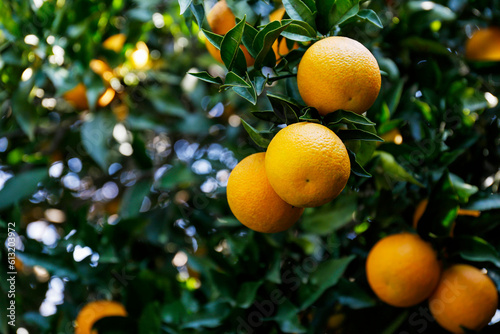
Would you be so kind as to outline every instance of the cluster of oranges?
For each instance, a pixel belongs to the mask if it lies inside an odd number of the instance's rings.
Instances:
[[[305,207],[317,207],[329,202],[341,193],[346,184],[350,174],[350,161],[346,147],[336,134],[327,127],[316,123],[302,122],[290,125],[280,130],[270,143],[266,153],[258,153],[245,158],[235,167],[228,181],[227,191],[228,203],[235,217],[243,224],[252,229],[260,232],[271,233],[283,231],[292,226],[300,217]],[[299,91],[305,102],[323,115],[342,109],[362,114],[374,103],[380,90],[381,82],[380,70],[374,57],[367,48],[357,41],[344,37],[329,37],[315,43],[305,53],[299,65],[297,80]],[[214,32],[221,34],[227,33],[235,24],[234,16],[224,1],[219,1],[208,15],[208,21]],[[273,48],[278,58],[287,53],[286,39],[276,42]],[[208,51],[220,62],[220,51],[207,42]],[[285,10],[279,9],[271,15],[271,19],[282,19]],[[251,66],[253,61],[245,47],[241,46],[247,60],[247,65]]]
[[[441,265],[436,252],[431,245],[423,240],[417,234],[401,233],[382,238],[371,250],[366,261],[366,272],[368,281],[372,289],[379,298],[390,305],[398,307],[408,307],[416,305],[428,299],[430,312],[441,326],[453,333],[464,333],[462,326],[468,329],[477,331],[486,326],[495,313],[498,302],[498,294],[494,283],[485,273],[478,269],[469,265],[459,264],[452,265],[442,272]]]

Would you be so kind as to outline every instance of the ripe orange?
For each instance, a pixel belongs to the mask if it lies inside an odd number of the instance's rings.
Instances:
[[[487,28],[481,29],[475,32],[470,39],[467,40],[465,48],[465,56],[467,59],[481,61],[500,61],[500,27],[489,27]]]
[[[213,32],[220,35],[224,35],[236,25],[235,17],[228,6],[225,0],[220,0],[222,1],[217,2],[210,11],[207,16],[207,21]],[[220,51],[207,40],[206,45],[207,49],[212,56],[218,61],[222,63],[223,62],[221,56]],[[248,66],[252,66],[255,60],[253,59],[244,46],[240,46],[243,52]]]
[[[276,192],[285,202],[298,207],[316,207],[324,204],[336,198],[344,188],[350,175],[350,160],[345,145],[333,131],[322,125],[314,123],[300,122],[288,126],[279,131],[268,146],[265,163],[267,176],[271,185]]]
[[[266,153],[257,153],[249,156],[244,159],[233,169],[228,180],[227,189],[227,197],[230,208],[237,219],[243,224],[249,228],[259,232],[268,233],[280,232],[289,228],[299,219],[303,212],[302,208],[295,207],[285,202],[278,196],[269,183],[267,178],[264,164]]]
[[[76,323],[75,334],[96,334],[97,332],[92,330],[92,327],[96,321],[100,320],[101,318],[113,316],[127,316],[127,313],[123,305],[117,302],[111,301],[102,300],[100,301],[90,302],[83,307],[80,311],[76,319]]]
[[[279,61],[282,57],[283,56],[287,55],[290,51],[288,48],[286,39],[282,38],[280,41],[278,40],[275,41],[272,47],[276,57],[276,60]],[[272,12],[269,17],[270,21],[270,22],[275,21],[281,21],[285,13],[285,8],[281,7]],[[292,49],[296,49],[300,46],[296,43],[294,43]]]
[[[453,333],[464,333],[460,326],[463,326],[471,330],[478,331],[488,324],[496,311],[498,303],[498,296],[496,287],[492,280],[484,273],[480,270],[469,265],[461,264],[457,264],[452,266],[444,271],[438,286],[429,300],[430,311],[438,323],[444,328]]]
[[[81,110],[85,110],[89,108],[89,106],[86,94],[86,88],[84,84],[80,83],[75,86],[75,87],[63,94],[63,98],[67,101],[76,109]]]
[[[351,111],[361,114],[371,107],[379,93],[381,85],[381,77],[379,67],[375,58],[367,48],[355,40],[345,37],[336,36],[323,39],[312,45],[305,53],[298,67],[297,80],[300,95],[308,105],[316,108],[322,116],[340,109]]]
[[[417,234],[401,233],[382,238],[371,250],[366,261],[366,271],[369,284],[376,295],[387,304],[398,307],[410,307],[423,301],[431,295],[439,281],[440,273],[440,265],[436,253],[430,244],[421,239]]]
[[[122,50],[126,40],[126,35],[124,34],[120,33],[111,36],[104,41],[102,45],[106,49],[112,50],[118,53]]]

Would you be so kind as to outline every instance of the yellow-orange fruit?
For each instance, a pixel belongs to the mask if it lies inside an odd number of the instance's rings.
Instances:
[[[436,289],[429,299],[429,305],[431,313],[439,324],[447,330],[453,333],[460,334],[464,333],[461,326],[477,332],[487,325],[494,315],[497,309],[498,303],[498,295],[496,287],[492,280],[484,273],[480,270],[469,265],[461,264],[457,264],[452,266],[444,271]]]
[[[317,109],[322,116],[340,109],[351,111],[360,114],[370,108],[375,101],[379,93],[381,85],[381,76],[379,67],[375,58],[367,48],[355,40],[345,37],[336,36],[322,39],[311,46],[304,55],[298,67],[297,82],[300,94],[306,104]]]
[[[467,59],[481,61],[500,61],[500,27],[489,27],[487,28],[481,29],[475,32],[470,39],[467,40],[465,48],[465,55]]]
[[[281,232],[291,227],[299,219],[303,212],[302,208],[295,207],[285,202],[278,196],[269,183],[266,173],[264,163],[266,153],[257,153],[249,156],[244,159],[233,169],[228,180],[227,189],[227,197],[230,208],[234,215],[241,223],[249,228],[259,232],[270,233]]]
[[[288,126],[279,131],[268,146],[265,163],[267,175],[270,183],[275,191],[285,202],[298,207],[316,207],[324,204],[332,200],[339,195],[344,188],[350,175],[350,162],[346,147],[337,135],[330,129],[320,124],[304,122],[300,122]]]
[[[366,272],[369,285],[377,296],[386,303],[397,307],[410,307],[423,301],[430,296],[439,282],[440,272],[440,265],[436,253],[430,244],[421,239],[417,234],[402,233],[389,236],[382,239],[371,249],[366,262]]]

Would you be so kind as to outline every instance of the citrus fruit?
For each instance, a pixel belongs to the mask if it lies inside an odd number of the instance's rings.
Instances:
[[[444,271],[436,289],[429,299],[429,305],[431,313],[439,324],[444,328],[453,333],[464,333],[462,326],[474,331],[478,331],[488,324],[496,311],[498,302],[498,296],[496,287],[492,280],[484,273],[480,270],[469,265],[461,264],[457,264],[452,266]]]
[[[285,38],[281,38],[281,40],[276,40],[273,45],[272,48],[275,54],[277,62],[278,61],[284,56],[287,55],[290,51],[287,45],[287,41]],[[281,7],[272,12],[269,17],[270,22],[277,21],[281,21],[285,13],[285,8]],[[296,49],[300,46],[295,42],[292,49]]]
[[[224,35],[236,25],[235,17],[228,6],[225,0],[217,2],[210,11],[207,16],[207,21],[213,33],[220,35]],[[218,61],[222,63],[223,62],[221,56],[220,51],[208,41],[206,41],[206,45],[207,49],[212,56]],[[252,66],[255,60],[253,59],[244,46],[240,46],[243,52],[248,66]]]
[[[367,48],[355,40],[345,37],[336,36],[323,39],[313,44],[305,53],[298,67],[297,82],[300,94],[306,104],[317,109],[322,116],[340,109],[351,111],[360,114],[370,108],[377,98],[381,85],[381,77],[379,67],[375,58]]]
[[[249,156],[244,159],[233,169],[228,180],[227,189],[227,197],[230,208],[234,215],[241,223],[249,228],[259,232],[268,233],[280,232],[289,228],[299,219],[303,212],[302,208],[295,207],[285,202],[278,196],[269,183],[267,178],[264,164],[266,153],[257,153]]]
[[[500,27],[489,27],[487,28],[481,29],[475,32],[470,39],[467,40],[465,48],[465,56],[467,59],[481,61],[500,61]]]
[[[430,244],[421,239],[417,234],[401,233],[382,238],[371,250],[366,261],[366,271],[369,284],[376,295],[383,301],[393,306],[400,307],[407,307],[415,305],[423,301],[431,295],[439,281],[440,273],[440,265],[436,253]]]
[[[84,84],[80,83],[75,86],[75,87],[63,94],[63,98],[67,101],[76,109],[81,110],[85,110],[89,108],[89,106],[86,94],[86,88]]]
[[[127,313],[123,305],[117,302],[111,301],[102,300],[100,301],[90,302],[83,307],[78,314],[76,319],[76,323],[75,334],[94,334],[98,332],[92,330],[94,323],[102,318],[106,317],[117,316],[127,316]]]
[[[346,147],[337,135],[327,127],[315,123],[299,122],[288,126],[279,131],[268,146],[265,163],[267,176],[271,185],[276,192],[285,202],[298,207],[315,207],[325,204],[338,196],[345,186],[350,175],[350,162]]]

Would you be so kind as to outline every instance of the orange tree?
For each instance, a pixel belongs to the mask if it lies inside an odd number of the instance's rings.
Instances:
[[[497,306],[500,279],[499,194],[500,133],[498,99],[500,82],[496,28],[500,15],[496,1],[399,1],[225,0],[225,26],[221,31],[209,14],[216,1],[188,1],[67,0],[63,1],[5,1],[0,4],[0,233],[2,237],[0,287],[7,297],[0,300],[1,333],[82,333],[94,328],[100,333],[426,333],[466,332],[498,333],[497,317],[486,327]],[[288,230],[277,233],[257,233],[239,222],[229,207],[225,190],[231,170],[245,157],[264,151],[285,125],[312,122],[348,154],[338,166],[350,166],[349,175],[319,202],[306,202],[301,218]],[[247,189],[279,194],[272,201],[291,201],[286,194],[307,195],[303,188],[275,180],[283,175],[297,175],[297,169],[273,167],[273,177],[260,164],[260,174],[251,176],[259,185],[243,182]],[[273,141],[281,164],[296,161],[308,176],[331,155],[303,144]],[[400,254],[373,246],[387,236],[408,231],[414,248],[393,244]],[[361,53],[340,52],[334,47],[318,48],[334,36],[348,37]],[[253,217],[274,217],[271,201],[251,210]],[[379,291],[387,291],[387,281],[401,288],[389,296],[406,302],[397,307]],[[253,192],[245,207],[245,193],[238,198],[238,205],[246,209],[263,199]],[[430,271],[447,274],[417,287],[421,275]],[[375,284],[366,271],[368,253],[375,263]],[[467,279],[448,292],[448,281],[460,283],[455,277]],[[330,99],[350,102],[336,107]],[[417,291],[425,285],[426,300]],[[313,159],[300,159],[309,150]],[[247,226],[260,226],[262,222],[251,222]],[[365,103],[357,108],[348,103]]]

